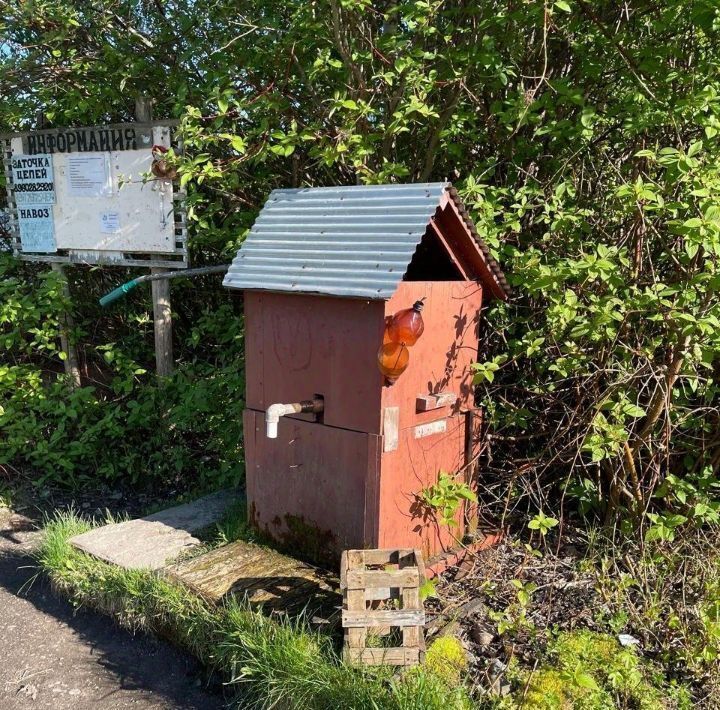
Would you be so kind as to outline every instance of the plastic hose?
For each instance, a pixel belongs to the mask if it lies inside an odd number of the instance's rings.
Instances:
[[[139,282],[136,278],[128,282],[127,282],[116,288],[99,299],[99,303],[103,308],[122,298],[137,286]]]
[[[155,274],[141,276],[125,283],[108,293],[99,299],[100,306],[105,307],[122,298],[130,291],[142,283],[150,281],[163,280],[177,278],[189,278],[202,275],[217,273],[225,273],[228,269],[230,265],[215,265],[217,266],[202,267],[194,269],[171,271]]]

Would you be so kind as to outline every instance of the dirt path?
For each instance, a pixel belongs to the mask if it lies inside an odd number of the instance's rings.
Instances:
[[[36,710],[108,710],[117,708],[211,710],[225,707],[219,694],[207,689],[201,670],[195,661],[167,644],[145,635],[132,635],[116,627],[111,620],[88,611],[75,612],[70,604],[52,594],[46,582],[41,579],[29,584],[36,573],[30,553],[40,536],[19,518],[0,508],[0,709],[9,710],[32,708]]]

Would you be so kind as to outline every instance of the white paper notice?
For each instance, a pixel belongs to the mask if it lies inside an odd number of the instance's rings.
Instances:
[[[120,231],[120,212],[102,212],[100,219],[100,228],[102,233],[107,234],[113,234]]]
[[[67,168],[68,188],[70,195],[82,197],[93,197],[108,196],[112,194],[107,156],[103,155],[81,155],[69,155],[67,161]]]

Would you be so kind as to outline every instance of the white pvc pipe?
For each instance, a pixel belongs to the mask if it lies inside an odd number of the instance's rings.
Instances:
[[[286,404],[276,403],[271,405],[267,408],[265,417],[266,425],[266,434],[267,438],[277,438],[278,430],[278,425],[280,417],[290,414],[302,412],[302,405],[299,403]]]

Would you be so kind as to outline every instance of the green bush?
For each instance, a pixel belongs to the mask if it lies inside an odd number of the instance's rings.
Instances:
[[[492,464],[484,468],[494,494],[485,503],[486,511],[510,509],[555,512],[561,491],[580,511],[610,522],[623,518],[665,540],[689,522],[706,523],[718,518],[718,500],[707,484],[720,468],[717,401],[720,342],[720,60],[720,9],[710,0],[629,1],[478,2],[332,0],[243,3],[242,17],[231,0],[175,0],[170,2],[46,0],[9,6],[1,20],[7,39],[0,63],[0,130],[29,129],[38,110],[58,126],[131,119],[134,96],[154,87],[157,115],[180,118],[186,154],[179,160],[180,182],[187,191],[191,254],[195,264],[220,263],[230,258],[272,187],[454,179],[482,236],[503,264],[516,291],[512,301],[490,309],[476,376],[492,440]],[[112,345],[113,362],[149,369],[152,358],[135,353],[147,336],[147,307],[134,309],[134,319],[104,316],[92,325],[91,289],[111,277],[82,272],[83,289],[74,289],[76,314],[91,349]],[[222,300],[216,281],[201,297],[188,286],[177,287],[178,337],[185,343],[202,308]],[[35,358],[52,353],[52,316],[34,341],[18,335],[16,320],[5,330],[10,362],[35,347]],[[54,469],[73,445],[55,423],[38,441],[59,436],[33,465]],[[142,384],[133,395],[152,422],[165,421]],[[122,407],[115,416],[100,417],[108,439],[126,417]],[[213,424],[221,448],[232,437]],[[181,452],[174,463],[187,471],[190,459]],[[162,427],[165,442],[177,446],[179,438]],[[37,432],[51,414],[39,411]],[[40,321],[20,316],[32,328]],[[23,375],[36,382],[37,369]]]
[[[513,670],[510,675],[517,689],[518,705],[529,710],[563,710],[568,707],[577,710],[612,710],[619,707],[629,707],[641,710],[689,710],[693,706],[688,692],[683,688],[666,682],[661,673],[648,662],[639,657],[632,648],[624,648],[612,637],[588,631],[576,631],[561,634],[548,648],[548,663],[534,670]]]
[[[673,545],[658,543],[643,545],[642,549],[631,542],[616,547],[600,544],[593,555],[597,590],[603,600],[596,620],[615,633],[621,632],[630,633],[640,639],[646,655],[655,659],[682,681],[691,682],[698,693],[698,698],[708,707],[720,706],[720,567],[717,549],[718,527],[710,526],[705,530],[686,531]]]
[[[8,257],[0,257],[0,342],[5,352],[0,369],[0,462],[33,473],[37,486],[46,483],[76,487],[89,484],[122,482],[139,486],[166,485],[174,480],[183,486],[204,488],[237,485],[243,475],[242,416],[244,401],[244,374],[241,321],[228,303],[202,313],[187,335],[189,353],[203,343],[202,358],[181,362],[173,377],[159,383],[144,364],[153,353],[130,341],[126,344],[90,342],[81,350],[96,381],[73,390],[66,381],[58,351],[60,323],[68,303],[61,295],[56,277],[51,273],[21,268]],[[85,336],[90,323],[79,319],[77,332]]]

